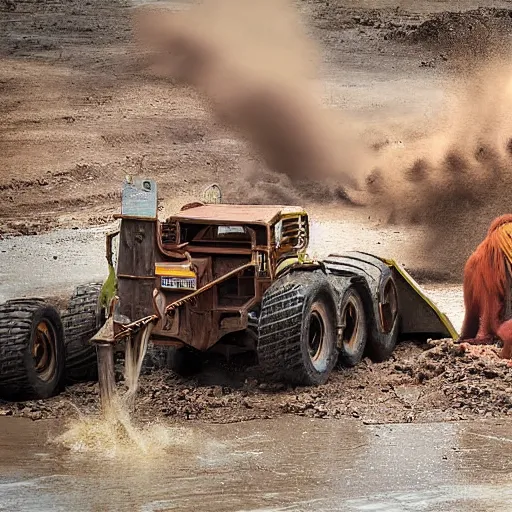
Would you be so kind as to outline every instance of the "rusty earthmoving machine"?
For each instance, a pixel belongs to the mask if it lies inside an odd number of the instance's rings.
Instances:
[[[308,258],[309,226],[307,213],[301,207],[232,205],[219,203],[220,189],[208,188],[209,202],[187,204],[176,214],[163,221],[157,219],[156,184],[151,180],[135,180],[125,183],[119,233],[109,235],[107,256],[114,276],[114,237],[118,237],[115,289],[111,288],[109,315],[105,325],[91,341],[104,349],[111,347],[134,354],[144,351],[148,342],[151,347],[173,347],[175,358],[183,366],[193,366],[194,355],[208,351],[251,351],[257,355],[259,371],[267,377],[304,385],[318,385],[324,383],[337,363],[353,367],[366,355],[379,362],[390,356],[400,336],[456,337],[457,333],[449,321],[422,293],[409,275],[394,262],[361,252],[331,255],[324,262]]]
[[[102,287],[96,284],[79,287],[62,315],[42,300],[10,301],[0,307],[0,397],[28,396],[45,397],[58,392],[67,374],[79,380],[97,378],[96,352],[109,382],[113,381],[113,353],[120,352],[132,361],[140,361],[148,348],[149,358],[165,352],[173,368],[184,373],[194,369],[201,353],[215,351],[227,354],[246,352],[256,355],[258,372],[264,377],[304,385],[318,385],[325,382],[336,365],[355,366],[366,354],[375,361],[388,359],[400,337],[458,337],[450,322],[421,291],[409,275],[394,262],[362,252],[339,253],[320,261],[308,257],[309,225],[307,213],[301,207],[229,205],[221,203],[220,189],[215,185],[206,190],[202,202],[187,204],[179,212],[165,220],[157,219],[157,184],[149,179],[133,179],[128,176],[123,188],[119,230],[107,236],[107,257],[110,273]]]

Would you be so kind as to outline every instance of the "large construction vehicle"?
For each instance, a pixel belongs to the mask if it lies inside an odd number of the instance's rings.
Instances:
[[[0,358],[13,357],[1,348],[6,338],[20,332],[20,345],[14,348],[26,354],[11,369],[8,377],[0,374],[0,390],[14,383],[36,395],[47,396],[51,391],[39,392],[34,380],[45,376],[44,371],[63,364],[61,341],[73,328],[72,318],[79,318],[84,328],[72,335],[74,345],[73,356],[65,359],[85,377],[95,371],[95,348],[109,357],[116,351],[130,352],[130,357],[162,347],[174,354],[173,361],[184,370],[193,367],[200,354],[208,351],[251,352],[257,356],[258,369],[265,378],[283,380],[300,385],[318,385],[325,382],[337,363],[354,367],[365,355],[379,362],[389,357],[400,337],[415,338],[419,337],[442,338],[458,336],[451,323],[422,292],[409,275],[393,261],[362,252],[339,253],[320,261],[308,257],[309,227],[308,214],[303,208],[286,206],[256,206],[221,204],[219,187],[210,187],[201,202],[187,204],[179,212],[163,221],[157,218],[157,184],[149,179],[128,179],[124,184],[119,229],[107,236],[107,256],[109,275],[101,291],[96,285],[80,304],[80,316],[67,315],[67,330],[56,315],[43,316],[46,327],[39,336],[39,306],[26,311],[14,301],[0,311]],[[38,341],[41,336],[47,349],[38,359]],[[107,320],[92,338],[94,326],[99,326],[102,310]],[[43,355],[55,352],[52,364]],[[29,368],[32,372],[29,382],[26,377]]]
[[[366,354],[378,362],[390,357],[400,336],[441,338],[458,336],[451,323],[420,290],[409,275],[394,262],[361,252],[340,253],[319,261],[308,257],[309,228],[308,215],[303,208],[286,206],[249,206],[204,202],[185,205],[179,212],[163,221],[157,219],[156,184],[150,180],[130,180],[125,184],[119,232],[109,235],[107,257],[114,275],[114,238],[118,237],[117,262],[115,272],[115,286],[110,285],[110,313],[104,326],[92,341],[101,346],[125,350],[128,344],[133,355],[148,343],[153,347],[172,347],[181,365],[193,365],[194,357],[210,350],[250,351],[256,354],[260,372],[267,377],[304,385],[323,384],[337,363],[354,367]]]

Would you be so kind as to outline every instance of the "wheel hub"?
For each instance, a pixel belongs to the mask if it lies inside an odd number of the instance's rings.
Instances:
[[[385,286],[383,297],[384,296],[383,300],[380,306],[380,315],[381,325],[385,333],[389,333],[393,327],[398,311],[398,303],[396,287],[390,279]]]
[[[324,326],[323,321],[319,313],[314,310],[311,315],[310,323],[309,328],[309,332],[308,347],[310,356],[312,361],[315,361],[320,355],[322,351],[323,346],[324,332]]]
[[[43,320],[38,323],[36,329],[33,344],[32,353],[35,363],[35,369],[41,379],[47,381],[51,380],[53,378],[56,368],[56,334],[52,326],[47,321]]]
[[[346,347],[353,349],[355,346],[358,335],[359,325],[358,318],[358,314],[355,305],[350,301],[345,308],[344,317],[344,323],[345,327],[343,331],[343,342]]]

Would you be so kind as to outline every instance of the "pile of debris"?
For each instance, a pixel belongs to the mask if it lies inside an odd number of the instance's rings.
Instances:
[[[135,410],[135,418],[142,420],[164,419],[174,422],[197,420],[222,423],[271,418],[286,414],[320,418],[357,418],[366,423],[452,421],[488,417],[509,417],[512,410],[512,371],[507,362],[498,358],[496,347],[478,347],[468,351],[451,340],[442,340],[420,345],[408,342],[400,344],[391,360],[376,365],[366,360],[356,368],[335,371],[327,384],[316,388],[289,387],[283,384],[261,382],[250,376],[252,371],[236,371],[215,361],[205,362],[205,367],[198,377],[185,379],[169,371],[158,371],[142,377]],[[21,416],[36,419],[69,417],[78,414],[97,414],[99,405],[98,387],[95,382],[72,386],[59,396],[46,401],[0,404],[0,415]],[[233,374],[241,376],[233,381]],[[119,381],[118,386],[123,387],[124,383]]]
[[[477,55],[503,44],[512,35],[512,9],[479,8],[474,10],[463,12],[444,12],[437,14],[417,25],[402,26],[390,31],[387,37],[393,39],[399,39],[448,51],[455,51],[459,53],[471,53]]]

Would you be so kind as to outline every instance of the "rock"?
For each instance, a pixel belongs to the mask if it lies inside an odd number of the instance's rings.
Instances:
[[[34,421],[42,419],[43,416],[41,411],[34,411],[30,413],[29,412],[28,416],[30,419]]]

